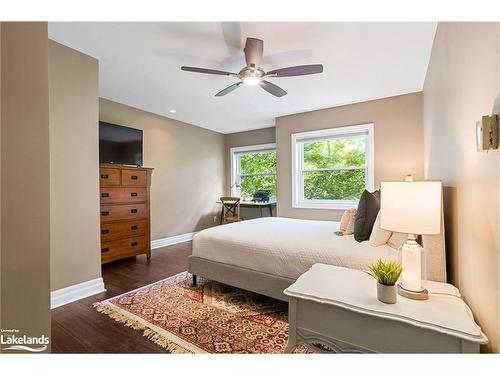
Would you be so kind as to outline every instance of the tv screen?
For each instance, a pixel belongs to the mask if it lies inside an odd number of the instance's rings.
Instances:
[[[143,162],[143,131],[138,129],[131,128],[100,121],[99,124],[99,155],[100,163],[109,163],[142,166]]]

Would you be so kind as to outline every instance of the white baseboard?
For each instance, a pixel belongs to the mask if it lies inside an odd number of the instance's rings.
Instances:
[[[179,243],[190,241],[194,238],[192,237],[198,232],[190,232],[192,233],[187,233],[170,237],[168,237],[151,241],[151,249],[155,249]]]
[[[98,278],[70,286],[65,288],[59,289],[51,292],[51,309],[91,296],[95,294],[100,293],[106,291],[102,277]]]
[[[102,277],[98,278],[81,283],[57,290],[51,292],[51,309],[82,299],[101,292],[106,291]],[[193,232],[151,241],[151,249],[155,249],[180,243],[190,241],[197,232]]]

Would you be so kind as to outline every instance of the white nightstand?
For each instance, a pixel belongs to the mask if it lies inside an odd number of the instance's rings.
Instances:
[[[357,270],[321,264],[316,264],[283,292],[289,297],[289,341],[286,351],[291,352],[298,344],[306,344],[312,351],[323,352],[320,348],[310,344],[322,344],[335,352],[354,353],[369,352],[392,353],[478,353],[480,344],[487,343],[487,338],[475,322],[471,311],[461,298],[458,290],[450,284],[427,282],[430,298],[425,301],[412,300],[399,296],[396,304],[390,305],[378,301],[376,295],[376,281],[367,273]]]

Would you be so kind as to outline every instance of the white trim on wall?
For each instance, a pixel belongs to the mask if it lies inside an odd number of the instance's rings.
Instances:
[[[102,277],[98,278],[70,286],[65,288],[59,289],[51,292],[51,309],[53,309],[66,304],[100,293],[106,291]]]
[[[366,134],[368,141],[366,147],[366,181],[365,186],[367,190],[374,191],[374,134],[373,123],[366,124],[338,127],[313,131],[296,133],[291,134],[292,168],[292,208],[332,209],[346,209],[358,206],[358,201],[326,200],[306,200],[303,196],[303,182],[301,172],[303,160],[303,143],[309,140],[315,140],[323,138],[346,137],[362,134]]]
[[[102,277],[101,277],[84,282],[60,289],[51,292],[51,309],[97,294],[106,291]],[[151,241],[151,248],[155,249],[179,243],[190,241],[197,232],[193,232]]]
[[[180,243],[185,242],[192,240],[194,236],[197,232],[190,232],[192,233],[187,233],[179,235],[164,238],[151,241],[151,249],[155,249]]]

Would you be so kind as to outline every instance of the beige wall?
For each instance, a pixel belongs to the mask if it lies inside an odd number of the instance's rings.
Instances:
[[[375,187],[379,188],[380,182],[390,180],[402,180],[406,174],[412,174],[418,179],[423,178],[423,138],[422,115],[422,98],[421,93],[409,94],[315,111],[303,113],[277,118],[276,127],[277,152],[278,160],[278,215],[286,217],[325,220],[339,220],[342,214],[340,210],[308,209],[302,209],[292,208],[291,134],[300,132],[367,123],[374,123],[375,181]]]
[[[49,137],[48,58],[48,44],[47,23],[14,23],[4,22],[1,26],[1,68],[1,110],[1,210],[1,283],[2,329],[19,329],[21,334],[38,336],[43,335],[50,336],[50,240]]]
[[[222,134],[140,110],[104,99],[100,99],[100,120],[141,129],[144,129],[144,165],[155,168],[152,175],[151,204],[152,227],[151,232],[153,240],[201,230],[214,224],[214,215],[218,214],[216,201],[223,191],[224,161],[224,138]]]
[[[51,252],[51,291],[97,278],[101,276],[99,236],[98,139],[98,61],[91,57],[49,40],[49,70],[50,138]]]
[[[271,127],[249,131],[227,134],[224,136],[225,140],[224,156],[225,162],[225,180],[224,189],[226,195],[230,195],[231,189],[231,160],[230,149],[236,147],[275,143],[276,139],[276,131],[275,127]],[[241,209],[241,215],[245,218],[250,218],[259,217],[259,211],[256,209],[249,208],[251,209]],[[269,216],[269,212],[266,208],[263,212],[263,216]]]
[[[461,291],[474,313],[477,320],[490,339],[489,349],[499,352],[500,348],[500,157],[499,151],[487,152],[477,152],[475,142],[475,123],[484,115],[500,112],[500,23],[439,23],[425,83],[423,100],[425,132],[425,176],[432,179],[442,179],[447,187],[446,202],[447,248],[451,263],[450,272],[451,280]]]

